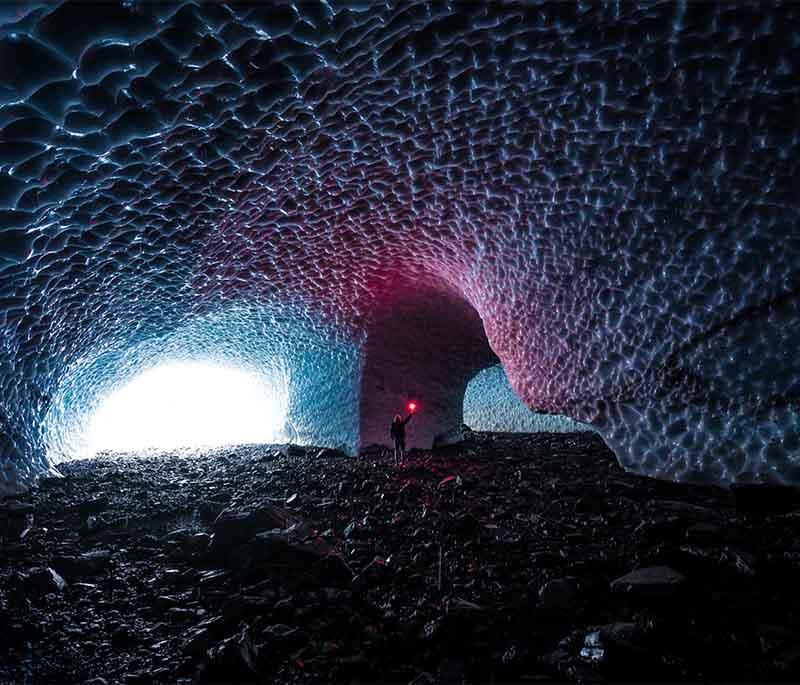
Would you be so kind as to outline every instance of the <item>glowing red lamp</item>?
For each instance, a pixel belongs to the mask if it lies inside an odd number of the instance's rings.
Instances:
[[[417,406],[416,402],[411,401],[413,402],[409,402],[407,406],[408,408],[409,413],[413,413],[417,410]]]

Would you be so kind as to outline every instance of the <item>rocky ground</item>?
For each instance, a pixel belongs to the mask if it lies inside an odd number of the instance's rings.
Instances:
[[[461,446],[412,453],[405,467],[394,467],[387,453],[375,450],[354,461],[329,450],[257,447],[165,455],[110,455],[63,465],[64,479],[46,479],[30,494],[0,502],[0,681],[27,682],[399,682],[404,683],[463,682],[800,680],[800,506],[795,491],[747,486],[733,491],[660,482],[624,473],[598,437],[589,434],[475,435]]]

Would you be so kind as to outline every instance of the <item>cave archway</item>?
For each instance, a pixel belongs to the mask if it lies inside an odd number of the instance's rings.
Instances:
[[[461,296],[443,287],[429,285],[397,287],[394,293],[377,307],[369,325],[365,346],[360,399],[360,433],[362,446],[389,443],[388,429],[393,415],[404,412],[408,401],[413,400],[419,404],[419,409],[409,430],[408,447],[430,448],[436,436],[461,425],[463,421],[463,400],[468,381],[477,371],[497,363],[498,359],[491,349],[479,313]]]
[[[358,434],[357,411],[358,377],[361,360],[359,342],[285,308],[278,309],[260,306],[226,306],[197,317],[163,334],[92,347],[77,362],[60,372],[57,386],[41,421],[39,440],[46,465],[91,454],[92,421],[106,399],[137,379],[166,365],[209,365],[231,369],[249,378],[261,389],[260,394],[274,397],[277,403],[261,402],[262,416],[252,415],[251,428],[222,435],[210,435],[204,442],[209,444],[259,442],[291,442],[338,447],[352,454],[357,448]],[[236,403],[229,392],[224,398],[209,398],[214,401]]]
[[[514,391],[501,364],[479,370],[469,381],[465,390],[463,406],[463,420],[472,430],[513,433],[568,432],[593,431],[592,426],[559,414],[538,413],[530,409]]]

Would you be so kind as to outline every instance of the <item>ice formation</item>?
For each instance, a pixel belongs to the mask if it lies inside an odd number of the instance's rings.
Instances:
[[[559,415],[542,414],[531,411],[515,393],[509,382],[501,365],[495,365],[479,371],[469,382],[464,395],[463,406],[463,422],[473,430],[483,431],[532,433],[539,432],[570,432],[591,431],[592,427]]]
[[[288,399],[287,429],[295,439],[347,447],[387,438],[385,420],[413,393],[421,409],[412,434],[420,441],[460,420],[465,384],[479,370],[502,362],[513,388],[529,407],[593,423],[628,468],[666,478],[726,481],[762,478],[799,482],[798,367],[800,233],[798,229],[800,8],[797,4],[635,3],[366,3],[360,0],[286,2],[26,2],[0,4],[0,238],[2,479],[28,478],[75,439],[101,397],[147,368],[172,359],[210,359],[283,379]]]

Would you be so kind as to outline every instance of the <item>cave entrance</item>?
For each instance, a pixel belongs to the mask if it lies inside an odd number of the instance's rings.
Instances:
[[[576,421],[566,416],[553,414],[541,414],[533,411],[521,400],[512,387],[501,364],[496,364],[481,370],[473,376],[467,385],[464,395],[463,408],[464,423],[474,430],[481,431],[520,433],[553,432],[576,432],[593,430],[591,426]]]
[[[100,402],[88,422],[85,439],[89,456],[105,450],[130,451],[152,448],[164,449],[278,442],[282,436],[286,418],[287,402],[285,389],[278,387],[263,375],[238,367],[195,361],[171,361],[153,367],[141,373],[124,385],[108,393]]]
[[[430,449],[439,436],[459,427],[462,422],[463,395],[467,382],[478,370],[497,363],[498,359],[490,347],[480,316],[473,306],[460,295],[439,284],[413,283],[397,281],[373,313],[365,346],[360,398],[360,437],[362,446],[390,444],[389,426],[395,414],[406,414],[410,401],[418,404],[413,421],[409,426],[406,446]]]

